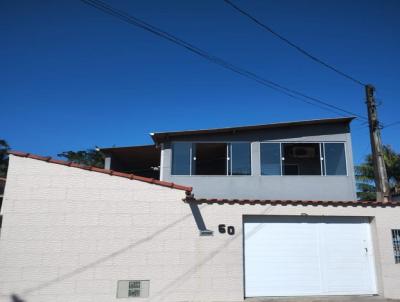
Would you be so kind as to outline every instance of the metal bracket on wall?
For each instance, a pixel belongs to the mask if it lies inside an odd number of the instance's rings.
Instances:
[[[204,230],[200,230],[200,236],[213,236],[213,231],[206,229]]]

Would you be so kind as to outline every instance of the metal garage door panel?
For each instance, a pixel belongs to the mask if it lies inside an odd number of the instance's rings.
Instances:
[[[261,217],[261,221],[253,218],[253,221],[245,222],[245,268],[246,296],[250,297],[255,296],[265,296],[267,292],[269,296],[303,295],[307,294],[312,295],[317,294],[321,291],[320,276],[318,245],[318,233],[317,224],[309,223],[298,223],[294,229],[293,224],[287,217],[285,222],[282,217],[280,222],[265,223]],[[272,244],[275,248],[270,248]],[[307,270],[307,274],[303,273]]]
[[[245,293],[247,297],[258,296],[294,296],[317,295],[354,294],[370,294],[375,293],[374,274],[371,268],[372,253],[367,254],[365,248],[371,251],[368,221],[363,218],[300,217],[258,216],[250,216],[245,219],[244,229],[245,235]]]
[[[364,218],[356,218],[348,219],[332,218],[321,225],[321,248],[323,256],[322,260],[324,284],[324,291],[328,294],[352,294],[357,293],[368,294],[372,294],[376,293],[374,278],[372,255],[372,249],[370,237],[370,229],[369,222]]]

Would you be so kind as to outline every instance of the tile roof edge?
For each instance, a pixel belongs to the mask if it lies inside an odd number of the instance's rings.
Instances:
[[[252,205],[257,205],[255,204],[264,205],[268,204],[271,205],[292,205],[296,206],[300,205],[305,206],[335,206],[333,207],[341,206],[345,207],[349,206],[354,207],[358,206],[367,207],[396,207],[400,206],[400,202],[391,201],[389,202],[367,201],[360,201],[354,200],[340,201],[304,200],[272,200],[250,199],[240,199],[206,198],[195,198],[189,195],[183,200],[188,203],[192,202],[200,204],[204,203],[207,204],[228,204],[232,205],[236,204],[243,205],[247,204]]]
[[[61,160],[53,159],[50,157],[46,157],[24,152],[16,151],[8,151],[8,154],[20,157],[23,157],[42,161],[50,163],[57,164],[89,171],[94,172],[101,173],[124,178],[127,178],[131,180],[135,180],[169,188],[185,191],[189,193],[192,191],[192,187],[177,184],[170,182],[162,181],[155,179],[136,175],[127,173],[118,172],[113,170],[109,170],[91,166],[82,165],[71,162]]]

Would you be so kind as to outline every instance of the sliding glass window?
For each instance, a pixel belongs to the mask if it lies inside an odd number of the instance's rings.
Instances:
[[[264,175],[347,175],[345,148],[344,143],[261,143],[260,149],[261,157],[261,174]]]
[[[264,175],[280,175],[282,174],[281,167],[281,144],[279,143],[262,143],[260,147],[261,159],[261,174]]]
[[[190,175],[191,173],[191,143],[183,142],[177,142],[172,144],[172,165],[171,174],[174,175]]]
[[[325,161],[325,165],[326,175],[347,175],[345,148],[343,143],[324,143]]]
[[[171,175],[251,175],[251,152],[250,143],[189,143],[177,142],[172,144],[172,164]]]
[[[230,143],[229,146],[229,155],[228,159],[229,169],[229,175],[251,175],[251,148],[250,143]]]
[[[318,143],[282,143],[282,153],[283,175],[321,175],[321,167],[320,144]]]
[[[192,144],[193,154],[192,175],[227,175],[227,152],[228,152],[226,143],[198,143]]]

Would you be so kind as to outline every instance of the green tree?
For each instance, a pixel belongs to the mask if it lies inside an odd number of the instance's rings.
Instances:
[[[0,139],[0,177],[6,177],[7,173],[8,165],[8,151],[10,148],[8,144],[5,139]]]
[[[374,179],[374,171],[373,166],[372,155],[370,154],[365,157],[365,162],[355,167],[356,176],[358,192],[357,194],[359,199],[364,200],[376,200],[376,191]],[[390,189],[393,191],[400,187],[400,153],[396,153],[390,145],[384,145],[383,148],[383,153]]]
[[[105,158],[102,152],[98,151],[94,149],[86,149],[88,150],[80,151],[66,151],[59,154],[58,155],[59,157],[64,158],[69,161],[72,162],[83,165],[99,167],[100,168],[104,168],[104,160]]]

